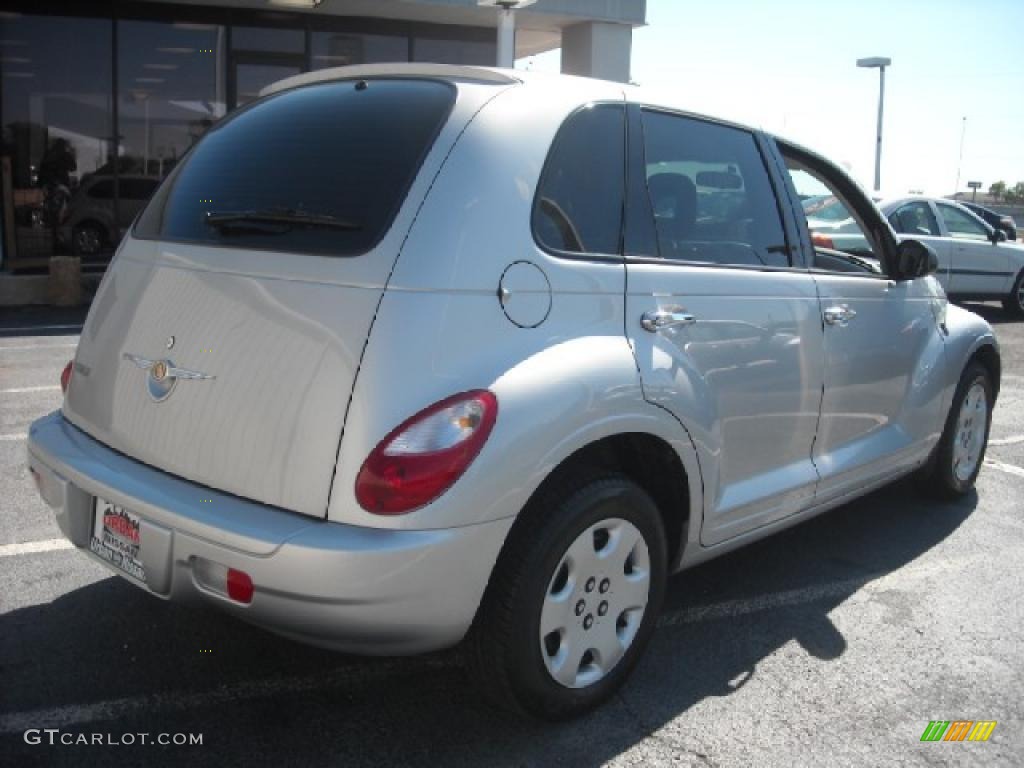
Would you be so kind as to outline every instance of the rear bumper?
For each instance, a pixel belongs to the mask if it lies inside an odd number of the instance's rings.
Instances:
[[[114,571],[143,589],[168,600],[206,600],[244,620],[298,640],[325,647],[366,654],[410,654],[455,645],[468,630],[512,520],[433,531],[395,531],[357,527],[319,520],[220,493],[159,471],[105,447],[55,412],[34,422],[29,433],[28,460],[44,500],[54,509],[58,525],[70,541],[99,563],[115,568],[89,550],[96,495],[140,515],[140,557],[146,573],[146,584]],[[202,586],[193,567],[197,557],[249,573],[256,588],[251,603],[244,606]]]

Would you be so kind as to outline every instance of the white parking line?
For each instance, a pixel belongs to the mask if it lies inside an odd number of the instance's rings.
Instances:
[[[199,693],[171,693],[140,696],[10,714],[0,716],[0,734],[20,733],[30,728],[60,728],[92,722],[120,720],[135,715],[149,716],[153,710],[167,710],[190,711],[198,708],[248,700],[351,686],[361,680],[372,680],[402,668],[424,665],[434,669],[454,667],[454,659],[442,657],[437,659],[370,661],[340,668],[325,673],[245,682]]]
[[[19,555],[39,553],[69,549],[73,548],[74,545],[66,539],[52,539],[48,540],[25,542],[0,546],[0,558]]]
[[[16,441],[23,440],[27,438],[27,433],[11,433],[13,434],[0,435],[0,442],[12,441]]]
[[[0,327],[0,333],[7,332],[42,331],[51,330],[76,330],[80,331],[83,327],[82,324],[59,324],[57,325],[40,325],[30,326],[8,327]]]
[[[57,349],[66,349],[75,348],[78,346],[77,342],[73,343],[40,345],[0,346],[0,352],[13,351]]]
[[[39,386],[4,389],[0,390],[0,394],[16,394],[55,391],[60,390],[60,385],[45,385],[43,386]]]
[[[1024,477],[1024,468],[1014,465],[987,458],[984,460],[984,465],[1005,473],[1020,477]]]
[[[991,439],[988,441],[988,445],[993,446],[1000,446],[1013,445],[1021,443],[1024,443],[1024,435],[1015,435],[1007,437],[995,439]]]

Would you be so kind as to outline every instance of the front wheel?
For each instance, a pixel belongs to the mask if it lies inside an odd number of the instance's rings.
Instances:
[[[1024,269],[1018,276],[1011,292],[1003,301],[1003,305],[1005,310],[1012,315],[1019,318],[1024,316]]]
[[[925,489],[934,495],[946,498],[957,498],[967,493],[974,485],[984,459],[990,429],[994,395],[993,385],[988,369],[975,361],[967,367],[959,381],[940,441],[932,458],[922,474]]]
[[[565,483],[534,500],[522,513],[498,562],[466,647],[469,667],[483,693],[498,705],[545,719],[567,719],[598,706],[623,684],[653,632],[664,594],[667,575],[665,534],[659,511],[647,493],[623,475],[613,474]]]

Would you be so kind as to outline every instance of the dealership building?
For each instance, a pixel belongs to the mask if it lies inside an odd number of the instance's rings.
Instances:
[[[0,276],[45,272],[53,255],[80,253],[84,264],[102,265],[152,190],[196,140],[219,118],[257,96],[265,85],[296,73],[349,64],[401,61],[493,65],[497,63],[500,8],[473,0],[234,0],[155,2],[148,0],[32,0],[28,2],[6,1],[0,14],[0,124],[2,128],[0,208]],[[516,59],[559,48],[564,72],[628,81],[632,30],[645,22],[646,0],[537,0],[514,11]],[[12,303],[9,281],[0,303]]]

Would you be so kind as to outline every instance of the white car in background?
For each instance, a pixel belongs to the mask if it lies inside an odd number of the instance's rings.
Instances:
[[[938,278],[949,296],[954,299],[1001,300],[1008,312],[1024,318],[1024,245],[1007,241],[1004,233],[993,228],[964,206],[949,200],[916,196],[884,200],[878,206],[901,240],[908,237],[926,243],[935,250],[939,263]],[[869,258],[871,253],[861,228],[836,198],[823,202],[809,197],[803,202],[812,236],[816,246]]]

